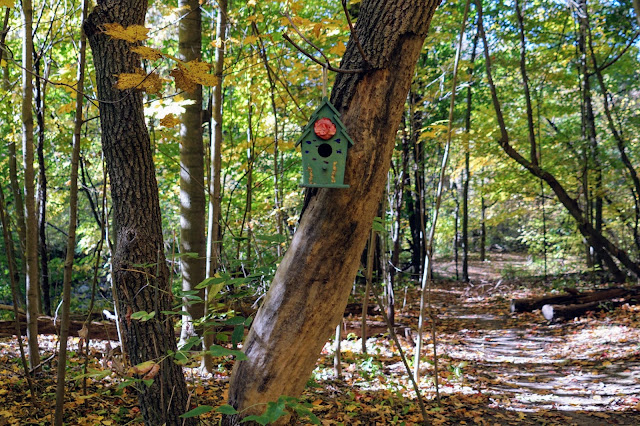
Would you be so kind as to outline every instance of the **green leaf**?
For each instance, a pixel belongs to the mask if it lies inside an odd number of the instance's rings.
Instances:
[[[179,416],[181,418],[189,418],[196,417],[203,414],[207,413],[213,410],[215,408],[214,407],[207,405],[201,405]]]
[[[234,316],[236,317],[227,318],[229,319],[225,320],[225,324],[230,325],[235,325],[244,324],[245,318],[240,316]]]
[[[237,414],[238,412],[233,406],[229,405],[223,405],[216,408],[216,412],[229,415]]]
[[[147,321],[155,316],[156,312],[154,311],[150,313],[149,313],[145,311],[139,311],[137,312],[136,312],[131,315],[131,319],[134,319],[142,321]]]
[[[234,328],[231,338],[231,341],[234,346],[234,347],[243,340],[244,336],[244,325],[236,325]]]
[[[248,416],[244,418],[239,422],[242,423],[253,421],[261,425],[266,425],[270,422],[268,417],[264,414],[260,416],[254,415]]]
[[[234,350],[228,349],[218,345],[212,345],[207,353],[214,357],[235,356],[237,360],[245,360],[249,358],[242,351],[238,350]]]
[[[197,336],[191,336],[184,344],[184,345],[179,348],[182,351],[186,351],[190,350],[193,346],[199,343],[201,339]]]
[[[380,217],[375,217],[372,226],[373,231],[377,232],[378,233],[385,233],[386,231],[385,224],[384,220]]]

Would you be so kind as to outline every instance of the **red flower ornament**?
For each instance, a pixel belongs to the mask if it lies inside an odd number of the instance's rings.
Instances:
[[[314,123],[314,131],[317,136],[322,139],[325,140],[331,139],[336,133],[336,127],[334,123],[328,118],[321,118]]]

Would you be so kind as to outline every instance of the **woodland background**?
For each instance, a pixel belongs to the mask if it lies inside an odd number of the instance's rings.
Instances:
[[[467,19],[463,2],[444,1],[436,10],[405,104],[383,198],[353,292],[357,299],[372,282],[384,293],[390,318],[401,294],[420,285],[428,261],[453,261],[448,278],[468,283],[470,260],[486,260],[489,252],[515,252],[526,255],[526,270],[506,263],[499,272],[504,279],[532,275],[561,277],[565,272],[588,272],[592,283],[623,282],[638,275],[640,252],[640,212],[638,84],[640,20],[632,1],[572,1],[535,0],[483,3],[484,39],[478,29],[479,8],[472,6]],[[322,68],[285,39],[307,37],[333,66],[338,67],[351,32],[347,16],[357,25],[361,2],[317,1],[219,1],[200,3],[201,28],[184,27],[191,16],[189,2],[149,2],[145,28],[102,27],[112,38],[146,46],[135,51],[142,59],[141,72],[118,76],[117,90],[142,93],[162,217],[162,234],[172,293],[194,319],[204,316],[228,327],[214,335],[217,344],[236,350],[266,292],[298,226],[306,195],[301,182],[301,159],[295,143],[322,97]],[[75,1],[34,1],[32,30],[23,24],[27,2],[2,1],[0,117],[0,186],[4,193],[5,237],[1,258],[0,305],[14,305],[12,286],[20,307],[52,317],[61,309],[66,254],[73,253],[68,275],[70,312],[84,318],[87,312],[114,311],[111,264],[115,240],[112,204],[101,141],[96,74],[91,56],[87,56],[84,88],[78,82],[84,7]],[[182,307],[174,307],[173,315],[183,319],[181,343],[200,333],[198,321],[192,327]],[[448,131],[456,46],[462,35],[452,126]],[[77,213],[72,212],[74,176],[73,146],[77,146]],[[24,122],[32,111],[32,139]],[[147,321],[151,312],[142,311],[132,318]],[[328,72],[329,91],[337,73]],[[34,84],[25,88],[26,75]],[[68,244],[75,231],[75,247]],[[496,96],[502,113],[496,114]],[[211,305],[205,313],[202,299]],[[561,278],[553,285],[564,288]]]

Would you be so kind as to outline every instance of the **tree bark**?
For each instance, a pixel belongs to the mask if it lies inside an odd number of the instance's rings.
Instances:
[[[223,136],[222,128],[223,110],[223,90],[222,86],[223,76],[227,19],[228,7],[227,0],[218,0],[218,12],[216,30],[217,35],[215,57],[215,74],[218,79],[218,84],[213,87],[212,100],[212,119],[210,124],[213,128],[210,149],[210,171],[208,187],[209,188],[207,238],[207,254],[206,275],[207,279],[214,276],[219,267],[222,243],[221,242],[220,222],[221,210],[221,170],[222,162],[221,155]],[[213,361],[209,355],[205,354],[203,361],[204,368],[210,373],[213,369]],[[213,335],[204,331],[203,342],[205,348],[209,348],[213,342]],[[205,314],[209,312],[208,300],[210,295],[207,289],[205,296]]]
[[[587,144],[586,148],[588,160],[585,164],[585,197],[590,193],[593,197],[593,205],[591,205],[590,197],[587,197],[587,204],[584,210],[588,212],[593,211],[592,215],[587,214],[597,232],[601,233],[603,223],[602,210],[603,206],[602,193],[602,170],[600,159],[591,89],[590,77],[587,56],[588,11],[587,6],[587,0],[580,0],[577,13],[578,21],[578,45],[580,76],[580,87],[582,98],[581,111],[582,118],[583,136]],[[602,260],[609,264],[608,260],[603,258],[602,249],[596,246],[592,246],[594,252],[593,261],[601,269]],[[592,191],[589,179],[589,166],[593,167],[594,178]]]
[[[76,88],[79,92],[76,97],[71,163],[69,190],[69,219],[66,252],[64,266],[62,292],[62,306],[60,330],[60,342],[58,360],[54,422],[55,426],[63,426],[63,421],[65,390],[65,380],[67,364],[67,339],[69,334],[70,316],[71,286],[76,239],[76,235],[78,212],[78,175],[81,141],[81,133],[84,122],[83,115],[84,98],[79,93],[84,92],[84,83],[86,63],[86,34],[80,29],[79,53]],[[81,14],[81,21],[83,25],[87,15],[88,0],[83,0]],[[44,221],[44,212],[42,216]]]
[[[173,318],[162,313],[171,310],[172,300],[169,272],[163,250],[162,227],[155,170],[149,137],[144,118],[141,92],[132,89],[120,91],[113,87],[120,73],[133,73],[140,68],[140,57],[130,51],[131,43],[111,38],[101,31],[105,23],[119,23],[125,28],[131,25],[144,25],[147,4],[145,0],[113,0],[100,2],[88,17],[84,26],[93,54],[100,107],[103,152],[110,179],[116,242],[112,260],[120,324],[127,352],[132,366],[152,359],[162,366],[151,387],[141,384],[137,386],[141,411],[147,425],[195,425],[195,419],[180,419],[179,415],[187,411],[187,388],[181,368],[169,353],[177,350],[173,329]],[[132,319],[132,314],[139,311],[154,312],[155,316],[147,321]]]
[[[462,252],[462,282],[469,282],[469,275],[468,271],[469,261],[469,197],[470,173],[470,148],[469,143],[471,127],[472,99],[472,86],[474,70],[474,66],[477,53],[477,48],[479,36],[479,32],[476,30],[473,41],[472,53],[470,66],[468,70],[469,76],[469,84],[467,88],[466,99],[465,124],[465,134],[464,139],[465,143],[464,162],[464,166],[462,180],[462,221],[461,225],[463,254]]]
[[[362,59],[352,36],[340,68],[355,69],[370,66],[370,71],[363,73],[338,75],[331,98],[355,144],[349,151],[345,176],[349,189],[319,189],[308,205],[290,247],[280,264],[264,302],[258,313],[244,345],[248,360],[235,363],[230,385],[229,402],[242,412],[241,416],[263,411],[262,403],[275,400],[282,395],[297,396],[303,390],[322,347],[340,320],[360,262],[360,258],[383,192],[403,108],[418,57],[425,39],[431,18],[440,1],[434,0],[371,0],[362,4],[357,29],[358,37],[368,58]],[[224,419],[225,424],[237,424],[239,415]]]
[[[202,85],[196,85],[194,91],[184,93],[185,100],[188,101],[182,116],[180,154],[180,212],[182,291],[196,290],[201,301],[182,300],[189,316],[183,316],[181,340],[185,340],[196,334],[201,335],[203,330],[195,330],[192,321],[204,317],[205,288],[195,289],[205,279],[206,265],[205,214],[204,171],[204,151],[202,125]],[[179,0],[179,6],[185,15],[179,22],[179,53],[182,60],[186,61],[201,60],[201,13],[199,0]],[[193,256],[185,253],[193,253]]]
[[[42,296],[43,310],[46,315],[51,315],[51,301],[48,266],[48,254],[46,232],[47,181],[46,172],[46,167],[44,155],[45,130],[46,88],[46,83],[36,78],[35,87],[35,92],[37,131],[38,136],[36,149],[38,164],[38,183],[37,196],[38,218],[38,250],[40,258],[40,285]],[[42,73],[41,66],[43,59],[40,54],[36,59],[34,66],[35,71],[37,75],[43,75],[47,79],[49,72],[49,67],[45,64],[45,69]]]
[[[31,369],[40,363],[39,354],[37,321],[39,300],[38,287],[38,247],[37,218],[35,202],[35,180],[33,163],[34,159],[34,129],[32,105],[33,101],[33,85],[32,81],[33,63],[33,41],[32,37],[33,9],[31,0],[23,0],[22,7],[24,30],[22,61],[23,70],[22,75],[23,82],[22,89],[22,128],[25,206],[25,267],[27,302],[27,312],[29,355],[29,361]]]

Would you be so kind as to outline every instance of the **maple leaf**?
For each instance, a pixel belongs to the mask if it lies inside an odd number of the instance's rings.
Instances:
[[[119,39],[134,43],[135,42],[144,40],[148,38],[147,34],[149,30],[143,26],[139,25],[132,25],[125,28],[120,24],[116,23],[108,23],[104,25],[104,33],[112,37],[112,38]]]
[[[182,70],[176,68],[170,72],[170,76],[174,78],[176,88],[184,91],[190,93],[194,92],[196,88],[196,83],[192,80],[188,78]]]
[[[0,0],[0,7],[2,7],[13,8],[14,6],[15,1],[13,0]]]
[[[159,92],[162,86],[162,80],[157,73],[146,74],[142,69],[138,69],[136,73],[122,73],[118,75],[118,80],[115,87],[121,90],[129,89],[133,88],[145,91],[151,94],[155,94]]]
[[[172,113],[171,113],[169,114],[168,114],[160,120],[160,125],[168,128],[170,127],[174,127],[182,122],[181,121],[181,120]]]
[[[136,46],[131,48],[131,51],[139,54],[142,59],[152,60],[156,60],[161,58],[165,55],[161,51],[157,49],[144,46]]]
[[[209,74],[209,70],[213,67],[210,64],[196,60],[185,63],[183,62],[178,62],[178,68],[172,70],[170,74],[174,79],[177,88],[187,92],[191,92],[195,91],[197,85],[210,86],[216,86],[218,83],[218,79],[215,75]]]

